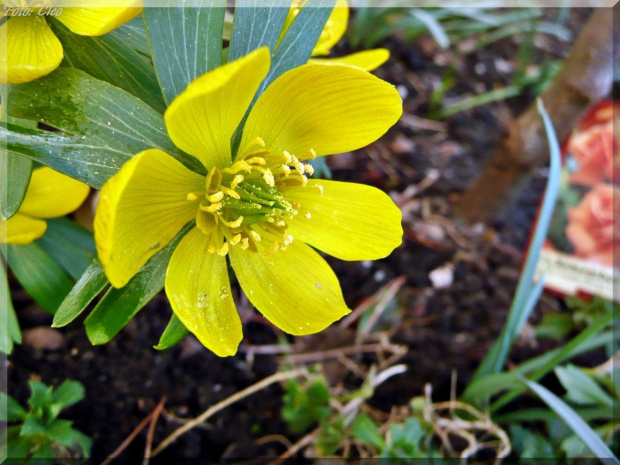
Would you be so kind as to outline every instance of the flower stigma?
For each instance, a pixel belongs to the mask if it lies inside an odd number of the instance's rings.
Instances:
[[[230,167],[224,168],[213,167],[208,172],[205,182],[205,192],[188,192],[187,201],[198,202],[198,210],[196,216],[196,225],[204,234],[211,235],[208,252],[225,256],[232,245],[254,253],[259,251],[258,243],[261,243],[261,253],[268,255],[279,250],[285,250],[293,240],[293,236],[287,233],[287,220],[301,213],[305,219],[311,218],[310,212],[302,210],[299,202],[288,202],[282,193],[288,189],[307,186],[308,177],[314,173],[312,165],[302,162],[295,156],[286,151],[275,153],[266,148],[266,143],[258,136],[242,149]],[[316,158],[316,152],[311,148],[307,157]],[[318,193],[322,195],[322,185],[314,186]]]

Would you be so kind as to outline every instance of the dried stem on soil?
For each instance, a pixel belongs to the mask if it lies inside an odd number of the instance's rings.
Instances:
[[[148,465],[151,454],[153,436],[155,428],[157,421],[167,399],[168,398],[164,396],[160,401],[154,410],[152,414],[147,436],[143,465]]]
[[[564,140],[588,108],[608,95],[613,81],[614,59],[620,52],[620,18],[616,17],[620,12],[619,8],[597,8],[579,36],[562,68],[542,97],[544,103],[560,141]],[[509,202],[517,189],[527,181],[537,167],[541,166],[548,161],[548,146],[543,125],[535,102],[509,127],[509,133],[493,151],[481,177],[472,185],[461,199],[457,209],[459,214],[470,223],[479,221],[488,222]]]
[[[103,461],[101,465],[107,465],[119,456],[125,449],[135,438],[147,425],[151,420],[153,416],[155,411],[153,411],[139,423],[136,427],[130,434],[119,446],[116,450],[112,452],[107,459]]]
[[[190,420],[163,440],[150,456],[154,457],[176,440],[177,438],[204,422],[213,415],[223,409],[275,383],[286,380],[306,375],[308,371],[304,368],[294,370],[285,372],[279,372],[272,375],[225,399],[209,408],[199,416],[194,419]]]
[[[431,398],[432,388],[428,383],[425,388],[426,407],[424,413],[425,421],[433,425],[433,428],[449,455],[466,459],[474,457],[479,450],[495,450],[496,464],[509,455],[512,449],[509,438],[505,431],[497,425],[487,416],[480,412],[471,405],[454,400],[445,402],[433,403]],[[458,452],[454,449],[450,436],[461,438],[467,443],[467,447]],[[469,416],[474,420],[466,420],[457,415],[457,411],[465,412]],[[492,441],[481,441],[488,436],[496,438]],[[441,411],[448,411],[449,416],[441,416]]]

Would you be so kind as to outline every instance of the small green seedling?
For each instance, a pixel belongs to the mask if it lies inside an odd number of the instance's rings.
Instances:
[[[392,459],[431,458],[442,458],[441,454],[432,447],[428,448],[428,440],[432,435],[432,431],[428,431],[416,417],[409,417],[402,423],[390,423],[389,428],[386,432],[382,433],[372,419],[367,414],[359,414],[351,425],[352,436],[363,443],[373,452],[373,456]]]
[[[30,381],[31,396],[28,401],[29,410],[24,409],[16,400],[4,393],[0,393],[0,422],[16,423],[7,429],[6,442],[0,443],[0,462],[7,458],[22,459],[19,463],[53,464],[54,460],[84,458],[89,456],[92,442],[90,438],[79,431],[72,428],[72,421],[57,418],[62,410],[77,403],[84,398],[84,389],[81,383],[67,379],[56,389],[37,381]]]
[[[286,383],[285,388],[284,405],[282,411],[282,417],[286,422],[291,432],[298,433],[303,432],[310,428],[314,423],[321,422],[329,417],[330,413],[329,403],[330,393],[325,380],[321,377],[315,379],[306,386],[302,386],[299,382],[292,380]]]

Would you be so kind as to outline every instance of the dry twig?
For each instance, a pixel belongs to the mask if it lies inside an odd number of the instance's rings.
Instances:
[[[166,448],[179,437],[198,425],[204,422],[213,415],[223,409],[275,383],[286,380],[306,375],[308,371],[304,368],[284,372],[278,372],[240,391],[212,406],[200,415],[184,424],[163,440],[150,456],[154,457]]]
[[[151,417],[149,428],[147,433],[147,437],[144,458],[143,465],[148,465],[151,454],[152,443],[154,431],[157,421],[167,399],[168,397],[164,396],[153,411]]]
[[[135,438],[147,425],[153,416],[154,412],[153,411],[139,423],[136,427],[122,443],[118,447],[118,448],[111,453],[106,460],[103,461],[101,465],[107,465],[119,456],[125,449]]]

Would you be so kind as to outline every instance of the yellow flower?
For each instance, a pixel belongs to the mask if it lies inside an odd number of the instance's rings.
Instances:
[[[53,6],[54,1],[48,0],[39,1],[33,0],[2,0],[3,14],[10,17],[0,28],[0,83],[16,84],[28,82],[50,73],[59,66],[63,58],[62,45],[47,23],[46,17],[54,17],[76,34],[88,36],[97,36],[105,34],[137,16],[143,9],[136,7],[143,3],[139,0],[122,0],[128,7],[86,7],[89,3],[96,4],[98,0],[79,0],[80,7],[61,7]]]
[[[349,13],[349,0],[338,0],[326,24],[312,53],[312,57],[329,55],[331,49],[338,43],[345,33],[348,25]],[[324,59],[326,58],[312,58],[310,62],[316,62],[337,63],[352,66],[356,66],[365,70],[370,71],[377,69],[389,59],[389,50],[382,48],[358,52],[343,57]],[[285,22],[282,35],[286,32],[306,1],[307,0],[293,0],[293,3]]]
[[[164,286],[174,313],[203,344],[221,357],[235,354],[242,335],[241,323],[233,302],[227,269],[226,255],[247,298],[269,321],[290,334],[301,335],[316,333],[348,313],[337,278],[325,260],[307,244],[343,260],[364,260],[385,257],[402,242],[401,213],[387,195],[374,187],[340,182],[307,180],[313,168],[303,160],[358,149],[378,139],[402,115],[402,100],[393,86],[360,69],[339,65],[308,64],[286,72],[273,82],[259,98],[248,116],[237,152],[231,151],[231,139],[270,66],[270,53],[265,46],[237,60],[228,63],[194,80],[171,104],[165,114],[166,129],[176,146],[200,160],[207,170],[207,177],[197,174],[161,150],[149,149],[134,156],[103,186],[95,219],[95,238],[98,254],[111,285],[122,288],[154,254],[168,244],[189,221],[197,223],[179,242],[168,265]]]
[[[0,218],[0,243],[4,243],[23,245],[28,244],[44,235],[47,227],[46,219],[64,216],[76,210],[83,202],[91,189],[87,185],[62,174],[47,167],[42,167],[34,170],[25,196],[19,211],[7,220]]]

